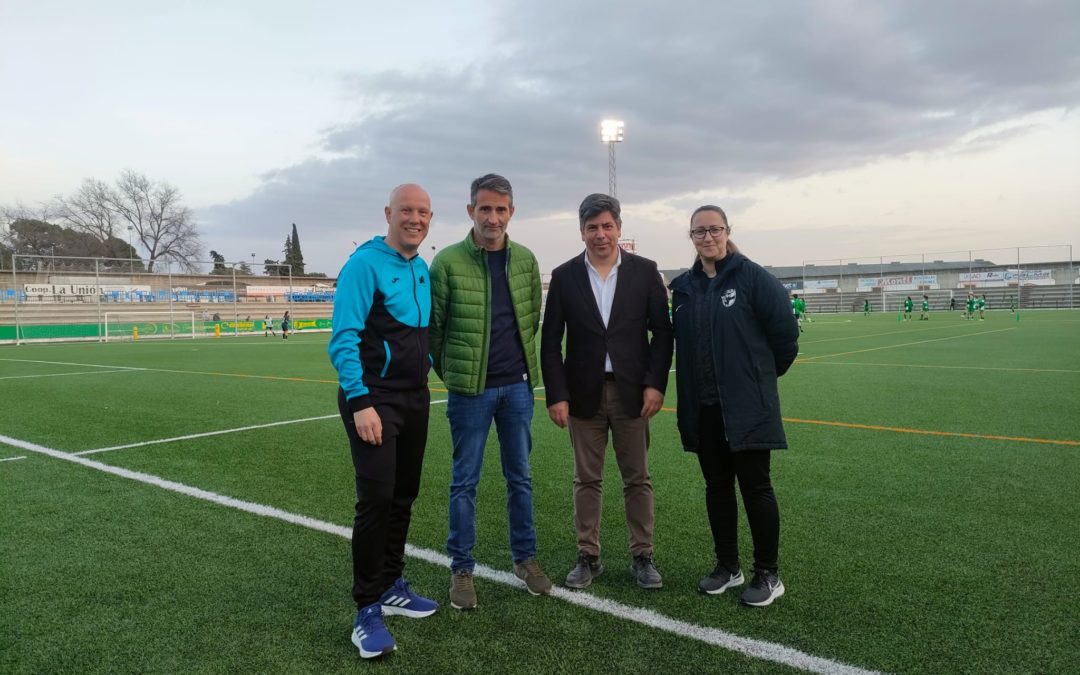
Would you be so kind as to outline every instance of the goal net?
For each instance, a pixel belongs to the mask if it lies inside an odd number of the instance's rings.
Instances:
[[[215,335],[215,324],[220,325],[223,333],[227,329],[223,322],[206,321],[196,318],[195,312],[145,312],[121,311],[104,313],[103,333],[105,342],[129,340],[169,338],[192,338]]]

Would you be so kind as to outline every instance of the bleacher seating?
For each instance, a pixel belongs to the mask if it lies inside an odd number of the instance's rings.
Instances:
[[[329,289],[320,291],[308,291],[288,293],[285,294],[285,299],[294,302],[333,302],[335,290]]]

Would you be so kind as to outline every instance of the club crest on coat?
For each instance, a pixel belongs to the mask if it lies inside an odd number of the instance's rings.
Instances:
[[[736,297],[736,289],[728,289],[723,292],[721,299],[724,307],[731,307],[735,303]]]

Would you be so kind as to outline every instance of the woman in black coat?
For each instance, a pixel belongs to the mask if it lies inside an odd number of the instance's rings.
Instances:
[[[754,576],[741,598],[746,605],[767,606],[785,592],[778,574],[779,509],[770,478],[771,450],[786,448],[776,379],[787,371],[798,353],[798,328],[791,310],[787,292],[776,278],[741,254],[729,239],[730,227],[722,208],[706,204],[692,214],[690,235],[698,256],[692,268],[670,283],[677,358],[678,426],[685,450],[696,453],[706,482],[706,504],[716,557],[715,570],[699,582],[699,590],[712,595],[743,584],[737,541],[738,508],[735,492],[736,479],[745,505],[754,547]]]

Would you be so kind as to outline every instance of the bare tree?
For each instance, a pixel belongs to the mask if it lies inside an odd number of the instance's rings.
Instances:
[[[139,242],[148,254],[148,271],[152,271],[156,262],[160,260],[173,260],[182,264],[185,268],[194,269],[201,247],[193,212],[182,204],[180,192],[176,187],[163,182],[155,183],[142,174],[126,169],[117,181],[115,190],[109,190],[107,203],[120,222],[132,226]]]
[[[91,234],[103,241],[107,241],[117,236],[118,222],[118,215],[109,205],[117,198],[112,188],[104,181],[88,178],[83,183],[79,190],[69,197],[58,196],[54,202],[57,216],[73,229]]]

